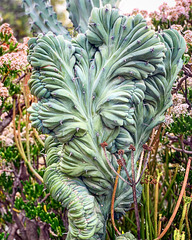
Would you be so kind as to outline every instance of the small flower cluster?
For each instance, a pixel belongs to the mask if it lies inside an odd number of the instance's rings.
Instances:
[[[13,126],[13,122],[11,122],[4,130],[0,136],[0,141],[1,141],[3,145],[8,146],[13,146],[14,144],[14,137]]]
[[[177,24],[173,24],[171,27],[171,29],[175,29],[176,30],[180,33],[183,31],[183,27],[181,25]]]
[[[189,19],[190,9],[191,4],[192,6],[192,1],[190,0],[175,0],[176,3],[174,7],[169,7],[167,3],[163,3],[160,7],[159,5],[159,12],[155,11],[149,14],[149,16],[151,19],[155,19],[157,21],[161,20],[163,22],[171,21],[172,22],[177,22],[180,17],[184,17],[185,19]]]
[[[148,16],[148,11],[144,10],[139,10],[138,8],[134,8],[130,14],[126,14],[124,15],[130,16],[131,15],[136,16],[134,15],[140,14],[145,18],[149,17]]]
[[[0,97],[4,97],[3,98],[10,96],[8,94],[8,89],[5,87],[4,87],[3,83],[0,82]]]
[[[192,43],[192,31],[190,30],[186,30],[184,33],[184,37],[186,42],[191,45]]]
[[[8,41],[10,43],[15,44],[13,45],[18,44],[16,48],[13,52],[9,52],[9,44],[5,43],[2,43],[1,46],[4,49],[2,50],[6,53],[4,55],[0,57],[0,67],[4,65],[4,64],[8,66],[10,70],[16,70],[21,71],[26,68],[30,66],[29,65],[27,61],[27,48],[28,50],[27,43],[29,39],[30,38],[25,38],[23,39],[23,43],[18,43],[16,39],[13,34],[13,30],[10,28],[9,24],[5,23],[0,26],[0,32],[4,34],[2,35],[10,35],[11,33],[11,36]]]
[[[15,144],[14,135],[13,122],[11,122],[4,130],[0,136],[0,143],[1,141],[4,146],[13,146]],[[28,128],[30,129],[29,136],[29,140],[30,144],[35,144],[35,140],[31,126],[31,125],[29,122]],[[25,125],[22,129],[22,131],[20,133],[21,142],[25,143],[26,141],[26,129]],[[44,141],[46,137],[44,134],[40,134],[39,137]],[[16,130],[16,135],[18,135],[18,130]],[[24,121],[24,119],[21,120]],[[5,115],[6,117],[6,112]]]
[[[9,24],[7,23],[5,23],[1,25],[0,28],[0,32],[4,35],[11,35],[11,37],[9,39],[9,43],[11,43],[11,42],[15,44],[17,43],[17,41],[15,37],[14,36],[13,30],[11,29]],[[1,44],[1,45],[5,50],[9,50],[9,48],[7,44],[5,43]]]
[[[1,98],[7,98],[9,96],[8,91],[9,90],[5,87],[4,87],[3,83],[0,82],[0,107],[2,105],[2,101]]]
[[[190,110],[190,112],[188,111],[189,107],[189,105],[185,102],[185,98],[182,94],[178,93],[176,93],[172,95],[173,106],[171,107],[165,117],[165,121],[166,125],[167,125],[171,124],[174,120],[173,121],[173,116],[177,118],[181,115],[191,115],[192,117],[192,113]]]

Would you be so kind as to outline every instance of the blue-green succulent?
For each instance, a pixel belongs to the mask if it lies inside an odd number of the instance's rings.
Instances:
[[[110,165],[117,171],[118,166],[117,159],[119,158],[118,151],[123,150],[127,171],[131,176],[131,155],[130,144],[135,147],[134,159],[136,175],[136,163],[150,134],[152,129],[164,120],[164,113],[171,105],[171,88],[182,66],[181,57],[185,50],[185,42],[182,36],[175,30],[166,30],[157,34],[149,27],[141,15],[127,17],[120,14],[118,9],[112,8],[110,4],[98,8],[98,1],[83,1],[87,4],[92,4],[90,8],[85,5],[87,13],[85,21],[82,16],[73,16],[79,9],[74,10],[72,16],[76,27],[81,22],[79,33],[75,38],[69,38],[65,31],[59,33],[59,29],[54,33],[47,30],[29,41],[29,61],[33,67],[33,71],[29,84],[32,94],[38,98],[38,103],[34,103],[29,110],[33,128],[37,128],[40,132],[50,135],[45,142],[47,168],[44,175],[44,181],[52,196],[68,209],[69,229],[67,239],[90,239],[105,240],[106,222],[110,215],[111,200],[116,176]],[[125,213],[130,207],[133,202],[133,195],[131,186],[119,179],[115,196],[114,210],[117,217]],[[130,232],[116,238],[120,239],[136,239]],[[136,187],[138,200],[142,189],[139,182]],[[107,142],[106,156],[101,146],[102,142]],[[82,1],[69,1],[71,5],[67,8],[75,9],[73,3]],[[120,174],[127,181],[126,172],[122,169]],[[91,15],[88,21],[87,16],[91,11]]]

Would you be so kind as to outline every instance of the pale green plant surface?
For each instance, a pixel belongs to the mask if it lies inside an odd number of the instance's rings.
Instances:
[[[34,69],[29,85],[32,93],[39,99],[38,103],[34,103],[30,109],[32,125],[42,132],[51,135],[46,141],[45,146],[47,153],[47,167],[44,177],[44,181],[52,196],[68,209],[69,225],[69,231],[67,239],[105,239],[106,230],[106,222],[109,216],[114,182],[116,174],[111,170],[100,144],[107,141],[107,157],[114,169],[117,169],[118,150],[124,150],[123,158],[125,159],[128,172],[131,177],[131,154],[130,145],[134,145],[136,149],[134,157],[135,167],[145,144],[153,128],[164,120],[164,113],[171,104],[171,88],[182,65],[181,57],[185,49],[184,39],[174,30],[166,30],[159,35],[149,28],[140,14],[134,17],[127,17],[120,15],[116,9],[112,9],[110,5],[99,8],[93,8],[86,34],[80,34],[70,41],[66,34],[59,35],[49,32],[44,35],[39,33],[38,38],[29,40],[29,61]],[[121,216],[129,209],[133,201],[132,187],[120,179],[118,183],[114,208],[116,215]],[[116,239],[134,239],[129,233]],[[141,192],[141,185],[137,183],[137,195],[139,200]],[[122,169],[121,176],[126,179],[126,172]]]

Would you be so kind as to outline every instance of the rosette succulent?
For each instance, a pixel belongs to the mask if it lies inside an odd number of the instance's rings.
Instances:
[[[88,13],[77,17],[71,15],[76,25],[81,22],[80,32],[73,40],[64,30],[60,35],[59,31],[52,32],[46,31],[29,40],[29,61],[34,69],[29,84],[32,93],[38,98],[38,102],[33,104],[29,110],[33,128],[37,128],[40,132],[50,135],[45,141],[47,168],[44,175],[44,182],[54,199],[62,203],[68,210],[69,228],[67,239],[98,239],[105,240],[106,223],[110,215],[111,202],[118,164],[120,150],[128,173],[132,178],[131,165],[131,158],[132,152],[129,145],[135,146],[134,161],[135,173],[137,174],[136,163],[150,134],[152,129],[164,120],[164,113],[171,104],[171,88],[182,65],[181,57],[185,50],[185,43],[183,37],[174,30],[166,30],[160,33],[156,33],[149,27],[141,15],[127,17],[120,14],[118,10],[109,5],[93,7],[100,1],[80,1],[71,1],[69,8],[73,9],[75,2],[77,3],[76,8],[80,2],[91,4],[89,9],[86,4],[83,10]],[[122,168],[115,195],[114,210],[116,217],[123,215],[130,207],[133,202],[133,192],[128,180],[126,171]],[[117,239],[135,239],[131,232],[117,237]],[[142,189],[140,183],[136,184],[136,193],[139,200]],[[81,12],[77,9],[72,11],[73,15]],[[35,2],[35,10],[40,6]],[[89,20],[85,17],[91,12]],[[102,143],[105,143],[105,147],[101,147]]]

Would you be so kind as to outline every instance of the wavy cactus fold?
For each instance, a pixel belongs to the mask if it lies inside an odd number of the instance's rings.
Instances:
[[[124,150],[124,157],[129,175],[131,177],[131,153],[129,148],[132,143],[135,147],[134,163],[138,160],[142,151],[142,146],[148,139],[152,129],[164,120],[164,113],[171,104],[171,88],[182,65],[181,57],[185,50],[185,41],[175,30],[167,30],[159,34],[150,29],[141,15],[133,17],[121,16],[117,9],[112,9],[111,4],[100,8],[93,8],[87,29],[86,34],[79,33],[77,37],[69,41],[62,35],[56,35],[51,32],[40,34],[38,38],[34,38],[29,41],[29,61],[33,67],[33,72],[29,84],[31,91],[38,99],[38,103],[34,103],[29,110],[32,126],[42,132],[51,135],[47,139],[45,145],[47,153],[47,168],[44,177],[45,183],[54,198],[59,201],[68,209],[69,225],[69,231],[67,239],[90,239],[105,240],[106,222],[109,217],[111,201],[116,173],[110,168],[109,163],[116,171],[118,167],[118,150]],[[116,217],[121,216],[129,209],[133,201],[132,187],[119,178],[114,206]],[[131,233],[127,233],[116,239],[135,239]],[[140,183],[137,183],[137,196],[139,200],[142,189]],[[107,160],[101,145],[104,141],[107,145]],[[120,174],[127,181],[127,176],[124,168]]]

